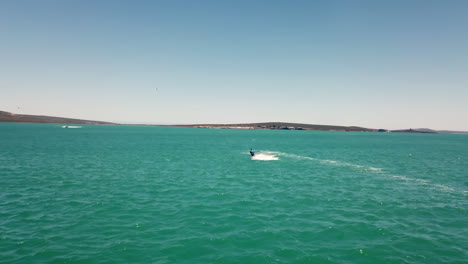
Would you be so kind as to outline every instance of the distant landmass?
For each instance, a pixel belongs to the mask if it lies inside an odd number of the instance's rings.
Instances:
[[[320,125],[314,124],[291,123],[283,122],[246,123],[238,124],[201,124],[179,125],[166,125],[130,124],[121,124],[109,122],[68,118],[39,115],[33,115],[17,114],[4,111],[0,111],[0,122],[12,122],[35,123],[47,123],[70,124],[88,124],[111,125],[134,125],[157,126],[185,127],[198,128],[229,129],[263,129],[286,130],[305,130],[328,131],[344,131],[367,132],[383,132],[406,133],[433,133],[456,134],[468,134],[468,131],[433,130],[432,129],[424,128],[392,130],[367,128],[355,126]]]
[[[430,129],[425,128],[413,129],[409,128],[411,129],[392,130],[389,132],[395,132],[412,133],[438,133],[438,131]]]
[[[449,134],[468,134],[468,131],[460,131],[442,130],[434,130],[426,128],[417,128],[415,129],[408,129],[396,130],[392,130],[389,132],[394,132],[413,133],[430,133]]]
[[[26,115],[10,113],[11,112],[0,111],[0,122],[13,122],[36,123],[48,123],[71,124],[102,124],[107,125],[114,124],[116,123],[97,121],[87,120],[57,117],[38,115]]]
[[[459,131],[443,130],[438,130],[437,133],[450,134],[468,134],[468,131]]]
[[[205,124],[183,125],[177,125],[175,126],[182,127],[207,128],[228,129],[266,129],[289,130],[310,130],[333,131],[349,131],[370,132],[374,132],[378,130],[374,129],[366,128],[354,126],[342,126],[326,125],[306,124],[296,123],[274,122],[267,122],[265,123],[257,123],[235,124]]]

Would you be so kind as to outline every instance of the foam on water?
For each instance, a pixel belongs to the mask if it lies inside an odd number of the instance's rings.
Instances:
[[[323,164],[327,164],[337,166],[349,167],[366,170],[376,172],[381,172],[382,168],[367,166],[355,164],[347,162],[337,161],[338,160],[321,159],[310,157],[303,156],[292,154],[282,152],[270,151],[266,151],[262,153],[267,153],[271,155],[274,155],[287,157],[295,159],[305,160],[309,160],[319,162]]]
[[[257,153],[250,159],[255,160],[268,161],[279,160],[279,159],[276,155],[269,153]]]
[[[70,126],[64,125],[66,126],[62,126],[62,128],[76,128],[74,129],[79,128],[83,128],[80,126]]]

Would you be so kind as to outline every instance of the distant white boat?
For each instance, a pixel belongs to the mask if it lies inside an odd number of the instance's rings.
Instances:
[[[73,126],[66,125],[62,126],[62,128],[83,128],[80,126]]]

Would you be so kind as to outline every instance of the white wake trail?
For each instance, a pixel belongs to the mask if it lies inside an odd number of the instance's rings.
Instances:
[[[285,157],[294,159],[315,161],[324,164],[329,164],[327,165],[346,167],[363,170],[376,174],[407,182],[415,183],[415,184],[428,186],[432,188],[447,192],[460,192],[467,196],[468,191],[462,190],[458,190],[449,186],[432,182],[430,180],[408,177],[401,175],[394,175],[385,171],[381,168],[367,166],[334,160],[322,159],[315,158],[286,153],[274,151],[262,151],[262,153],[276,157]]]
[[[279,159],[276,155],[267,153],[256,153],[255,155],[251,157],[252,160],[256,160],[267,161],[279,160]]]

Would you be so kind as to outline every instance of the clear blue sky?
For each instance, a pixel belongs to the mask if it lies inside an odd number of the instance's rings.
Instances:
[[[274,121],[363,126],[374,128],[392,128],[427,127],[435,129],[468,130],[468,1],[389,1],[239,1],[73,1],[69,0],[41,1],[4,0],[0,2],[0,110],[26,114],[38,114],[121,122],[168,123],[228,123]]]

